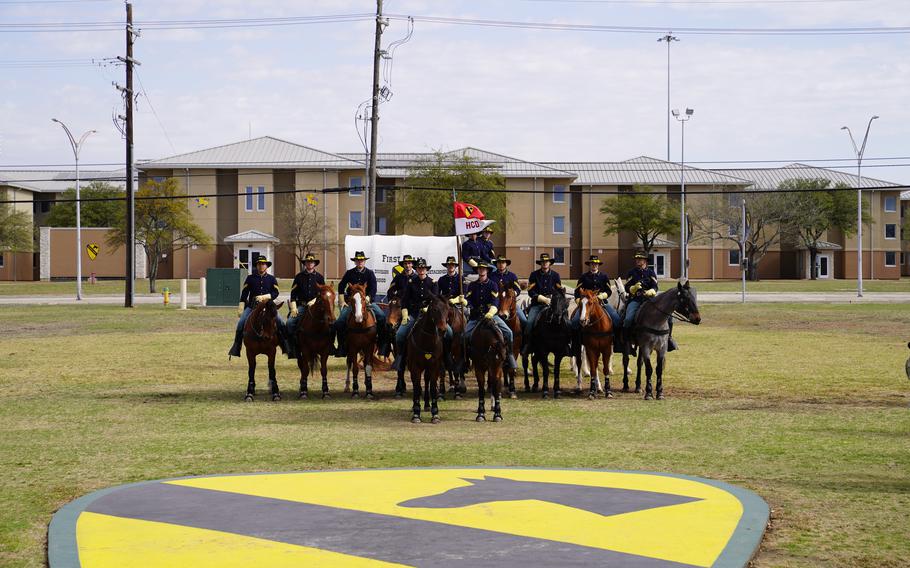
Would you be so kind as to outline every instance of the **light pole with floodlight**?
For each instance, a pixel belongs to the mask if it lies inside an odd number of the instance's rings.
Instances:
[[[681,186],[680,202],[681,212],[680,245],[681,251],[680,256],[681,260],[680,279],[686,279],[688,274],[687,257],[687,236],[688,229],[686,220],[685,203],[685,169],[684,162],[685,156],[684,152],[685,146],[685,124],[691,118],[694,113],[694,109],[686,108],[683,116],[677,108],[671,111],[672,116],[681,123],[681,160],[680,164]]]
[[[867,143],[872,121],[879,118],[877,114],[869,119],[863,140],[861,145],[857,146],[855,140],[849,127],[845,126],[841,127],[841,130],[846,130],[850,138],[857,160],[857,264],[857,297],[863,297],[863,287],[862,276],[863,272],[862,253],[862,187],[861,164]],[[874,250],[870,261],[874,264]]]
[[[81,230],[80,176],[79,171],[79,158],[81,149],[84,142],[90,135],[98,132],[94,130],[86,131],[77,141],[67,126],[60,120],[53,118],[52,121],[61,125],[67,136],[73,150],[75,161],[75,189],[76,199],[75,203],[76,211],[76,281],[77,285],[76,290],[76,300],[82,300],[82,273],[81,269],[82,261]]]

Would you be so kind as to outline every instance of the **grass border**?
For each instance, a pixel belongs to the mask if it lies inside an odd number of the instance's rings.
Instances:
[[[94,501],[113,492],[128,488],[156,483],[199,478],[344,472],[379,471],[475,469],[485,470],[586,471],[608,473],[619,473],[668,477],[698,482],[720,489],[736,497],[743,507],[743,513],[734,531],[723,550],[713,564],[712,568],[743,568],[749,564],[758,550],[770,516],[769,506],[759,495],[749,490],[724,482],[688,475],[658,472],[595,469],[591,468],[557,468],[514,466],[442,466],[431,467],[360,468],[300,471],[296,472],[272,472],[221,474],[188,476],[137,482],[99,490],[78,498],[60,508],[53,516],[48,528],[47,560],[50,568],[81,568],[76,539],[76,523],[82,512]]]

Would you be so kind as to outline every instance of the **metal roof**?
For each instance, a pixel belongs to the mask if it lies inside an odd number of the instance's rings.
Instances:
[[[910,190],[909,190],[901,193],[901,199],[902,201],[906,200],[910,200]]]
[[[37,193],[61,193],[70,188],[75,187],[75,170],[64,171],[58,170],[53,171],[47,170],[0,170],[0,186],[7,186],[26,190]],[[80,170],[81,183],[85,185],[96,180],[104,181],[122,189],[125,184],[125,170],[105,171]]]
[[[224,243],[243,242],[269,242],[278,243],[281,241],[276,236],[253,229],[225,237]]]
[[[140,170],[182,168],[245,169],[359,169],[363,168],[363,163],[305,146],[267,136],[155,160],[144,161],[138,164]]]
[[[574,183],[580,185],[681,185],[680,164],[644,156],[618,162],[541,162],[546,165],[576,173],[577,177]],[[733,175],[716,171],[685,166],[685,180],[687,185],[708,185],[741,186],[749,185],[749,181]]]
[[[856,187],[857,177],[853,174],[836,170],[798,163],[794,163],[783,167],[773,168],[721,169],[715,171],[747,179],[752,182],[752,189],[777,189],[783,181],[790,179],[826,179],[831,181],[832,185],[841,183],[851,187]],[[886,186],[890,187],[900,185],[894,183],[863,176],[862,181],[862,188],[881,187]]]
[[[818,250],[843,250],[843,246],[839,245],[839,244],[826,241],[818,241],[816,244]],[[808,247],[803,243],[798,243],[795,248],[798,250],[807,250]]]
[[[556,178],[563,179],[576,177],[573,172],[534,162],[527,161],[471,147],[463,148],[441,153],[445,162],[456,163],[466,156],[478,164],[484,165],[507,178]],[[378,176],[390,178],[406,178],[410,169],[436,162],[437,153],[426,152],[422,153],[377,153]],[[364,153],[343,153],[338,155],[351,159],[364,161]]]

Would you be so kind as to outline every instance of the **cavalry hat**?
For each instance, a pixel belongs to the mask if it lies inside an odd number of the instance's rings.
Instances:
[[[481,232],[482,233],[488,233],[492,234],[494,231],[492,225],[488,225],[488,226],[484,228]]]
[[[498,255],[494,262],[497,263],[504,262],[508,265],[511,265],[512,261],[503,255]]]
[[[453,256],[447,256],[446,261],[441,266],[446,267],[452,265],[457,267],[458,263],[455,257]]]
[[[320,260],[312,253],[307,253],[304,258],[304,263],[309,262],[314,262],[316,267],[320,264]]]
[[[597,255],[590,255],[589,259],[584,263],[587,265],[598,264],[602,264],[602,262]]]
[[[349,260],[353,261],[360,260],[364,260],[364,261],[369,259],[370,258],[366,257],[363,251],[356,251],[354,256]]]
[[[423,258],[418,258],[415,263],[415,269],[423,268],[425,269],[429,269],[429,267],[426,262],[427,261]]]
[[[264,256],[259,256],[256,261],[256,265],[263,263],[267,265],[267,267],[271,267],[272,266],[272,262],[268,261],[268,259]]]
[[[409,254],[405,254],[399,262],[400,263],[398,264],[403,266],[405,262],[409,262],[414,263],[415,259]]]
[[[635,259],[641,259],[648,260],[648,255],[643,251],[639,251],[635,253],[634,258]]]
[[[492,270],[495,268],[487,262],[483,260],[476,260],[477,264],[474,268],[476,270],[480,268],[487,268],[488,270]]]
[[[540,256],[539,260],[535,261],[537,265],[542,265],[543,262],[550,262],[551,264],[555,261],[546,253],[541,253]]]

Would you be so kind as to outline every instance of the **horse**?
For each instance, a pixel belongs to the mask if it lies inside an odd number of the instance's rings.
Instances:
[[[491,397],[491,405],[494,412],[493,422],[502,422],[501,405],[501,395],[503,388],[503,377],[502,372],[503,364],[507,357],[507,348],[501,332],[493,321],[484,317],[480,319],[473,331],[471,339],[471,349],[473,365],[478,383],[478,405],[476,421],[481,422],[485,421],[485,397],[487,390]]]
[[[521,322],[518,315],[517,295],[514,288],[509,287],[498,292],[499,300],[499,313],[500,317],[512,331],[513,337],[513,356],[517,361],[520,357],[522,346],[523,335]],[[517,398],[515,387],[515,379],[516,369],[509,369],[506,373],[505,382],[508,388],[510,398]],[[525,369],[525,381],[527,389],[528,382],[527,369]]]
[[[401,297],[396,293],[388,295],[388,315],[386,321],[389,337],[394,337],[398,329],[402,323],[402,312]],[[406,392],[406,383],[404,377],[405,369],[403,365],[397,372],[397,377],[395,391],[395,398],[402,398]],[[395,341],[392,341],[393,357],[398,357],[402,354],[397,353],[397,346]]]
[[[353,387],[351,391],[351,398],[360,398],[358,380],[360,357],[364,365],[366,393],[366,398],[375,399],[372,389],[372,379],[373,363],[378,360],[375,356],[377,345],[377,323],[372,311],[368,308],[366,300],[366,286],[362,284],[355,285],[351,283],[348,287],[347,302],[353,312],[347,321],[347,341],[346,376],[345,393],[351,388],[351,377],[353,373]]]
[[[543,366],[543,398],[549,398],[549,374],[550,370],[548,356],[551,352],[554,356],[554,398],[558,398],[561,394],[559,380],[559,375],[562,358],[571,357],[571,332],[568,314],[568,300],[563,292],[557,292],[552,296],[550,305],[543,309],[539,315],[537,322],[530,339],[534,382],[532,392],[536,392],[539,383],[538,362]]]
[[[677,287],[657,295],[652,300],[644,302],[638,309],[631,335],[640,349],[637,360],[637,381],[639,385],[643,364],[646,370],[645,401],[655,398],[652,394],[652,365],[650,357],[652,351],[657,351],[656,366],[656,396],[658,400],[663,398],[662,377],[670,330],[668,318],[672,317],[698,326],[701,320],[697,303],[697,291],[687,282],[678,282]]]
[[[451,368],[444,367],[440,372],[439,383],[439,397],[444,400],[446,390],[445,380],[448,375],[450,390],[456,399],[466,392],[465,378],[466,358],[466,346],[464,342],[464,337],[466,326],[466,318],[462,307],[450,305],[448,297],[442,296],[448,307],[446,322],[452,329],[451,356]]]
[[[591,375],[589,398],[593,400],[597,396],[599,380],[598,362],[602,361],[604,376],[604,398],[613,398],[609,381],[612,373],[610,364],[613,352],[613,323],[607,312],[602,306],[596,292],[585,290],[581,292],[580,308],[581,342],[581,347],[578,352],[584,358]],[[582,364],[579,360],[579,369],[577,377],[580,382]]]
[[[431,411],[433,424],[439,423],[438,402],[438,377],[443,366],[444,336],[447,330],[446,323],[448,304],[440,297],[431,294],[426,309],[413,324],[407,337],[406,360],[411,379],[413,392],[412,423],[420,423],[420,397],[422,387],[424,395],[424,409]]]
[[[244,400],[251,403],[255,395],[255,380],[256,358],[258,354],[266,354],[268,358],[269,386],[272,400],[277,401],[281,399],[276,377],[275,362],[276,349],[279,341],[278,332],[278,310],[284,302],[276,303],[270,298],[267,302],[259,302],[254,308],[245,322],[243,330],[243,344],[246,352],[248,364],[248,388]]]
[[[584,345],[580,351],[583,355],[580,361],[572,360],[572,369],[576,374],[577,385],[575,390],[577,395],[581,393],[581,382],[584,375],[594,379],[597,394],[605,393],[598,374],[592,377],[591,369],[584,354],[585,352]],[[625,309],[626,299],[626,293],[624,285],[620,277],[612,280],[610,286],[612,291],[606,303],[614,308],[621,317]],[[620,354],[622,353],[621,345],[616,335],[617,330],[614,330],[613,354]],[[628,379],[628,374],[631,370],[628,365],[627,359],[623,367],[626,371],[625,378],[627,382]],[[613,372],[612,356],[608,361],[611,376]],[[628,385],[627,383],[624,392],[628,392]]]
[[[311,305],[307,305],[300,317],[297,327],[297,340],[298,352],[297,362],[301,373],[299,399],[306,399],[308,395],[308,378],[311,371],[316,369],[318,359],[322,380],[322,397],[327,398],[329,390],[327,379],[327,363],[333,340],[332,332],[335,319],[334,312],[335,293],[332,285],[317,285],[318,294]]]

